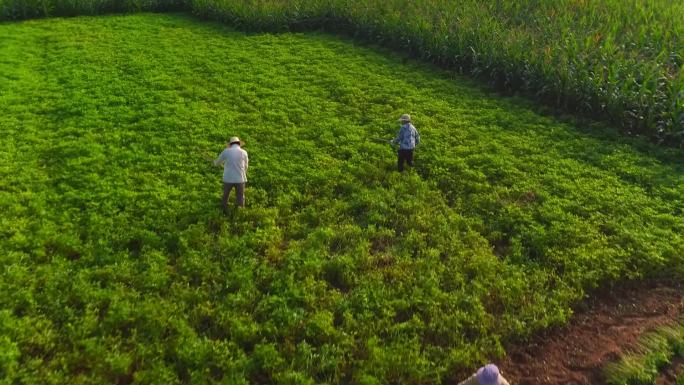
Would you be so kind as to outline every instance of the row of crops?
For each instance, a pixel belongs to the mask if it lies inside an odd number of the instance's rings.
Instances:
[[[42,17],[59,16],[96,15],[100,14],[120,12],[161,11],[175,11],[187,9],[187,0],[0,0],[0,21],[36,18]]]
[[[41,16],[121,11],[186,9],[204,17],[221,20],[251,31],[275,31],[321,29],[350,34],[384,44],[459,71],[486,79],[498,89],[523,93],[554,107],[609,121],[627,133],[647,136],[654,140],[680,146],[684,136],[684,71],[682,66],[684,55],[684,25],[679,19],[684,12],[684,3],[658,0],[617,0],[594,2],[581,0],[505,1],[419,1],[397,0],[369,1],[335,0],[132,0],[124,1],[101,0],[0,0],[0,20]]]

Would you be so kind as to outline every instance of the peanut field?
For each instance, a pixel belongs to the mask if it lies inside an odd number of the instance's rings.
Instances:
[[[0,384],[440,384],[465,375],[478,365],[505,354],[503,345],[568,320],[574,304],[596,288],[633,278],[684,277],[684,152],[618,134],[613,127],[540,112],[528,98],[505,97],[473,81],[396,51],[318,32],[246,33],[185,14],[135,14],[0,23]],[[240,136],[251,158],[245,210],[220,210],[221,171],[204,159],[218,154],[232,135]],[[392,138],[398,129],[397,117],[410,112],[422,138],[412,170],[397,173],[395,148],[371,138]]]

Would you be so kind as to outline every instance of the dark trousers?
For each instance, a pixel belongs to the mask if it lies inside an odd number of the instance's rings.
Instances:
[[[227,183],[223,182],[223,192],[222,205],[224,209],[226,209],[228,200],[231,191],[235,186],[236,192],[236,204],[241,207],[244,207],[245,203],[244,193],[245,189],[245,183]]]
[[[399,149],[398,152],[398,170],[399,172],[403,172],[404,168],[404,163],[406,163],[410,166],[412,167],[413,165],[413,150],[411,149]]]

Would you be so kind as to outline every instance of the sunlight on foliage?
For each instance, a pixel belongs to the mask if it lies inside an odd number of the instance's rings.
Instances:
[[[147,384],[218,383],[438,384],[463,375],[479,364],[504,354],[502,343],[566,321],[572,305],[590,289],[619,280],[666,275],[681,277],[684,252],[684,156],[681,150],[659,148],[642,141],[621,138],[601,125],[589,127],[535,113],[524,100],[495,96],[465,80],[399,55],[316,33],[246,34],[183,15],[144,15],[42,20],[0,24],[0,251],[0,373],[7,383],[46,384],[143,383]],[[233,134],[243,139],[251,161],[246,210],[220,211],[221,172],[203,159],[218,153]],[[423,139],[413,171],[397,173],[394,149],[368,139],[393,137],[401,113],[411,113]]]
[[[608,121],[621,128],[624,133],[643,135],[681,147],[684,139],[684,25],[681,21],[684,10],[684,1],[614,0],[592,1],[562,0],[508,1],[452,0],[413,1],[399,0],[259,0],[188,0],[192,13],[251,31],[296,31],[321,29],[367,39],[479,78],[503,90],[521,92],[544,104]]]

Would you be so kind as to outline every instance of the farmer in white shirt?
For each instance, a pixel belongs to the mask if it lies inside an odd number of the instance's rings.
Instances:
[[[467,379],[459,383],[458,385],[509,385],[509,383],[501,374],[497,366],[493,364],[489,364],[479,368],[477,372]]]
[[[224,169],[223,180],[223,190],[222,207],[226,211],[228,199],[231,191],[235,186],[236,192],[236,202],[239,207],[244,207],[245,203],[244,193],[245,189],[245,184],[247,180],[246,176],[248,167],[248,153],[240,147],[242,143],[238,137],[231,137],[225,149],[221,152],[219,156],[214,162],[216,166],[223,164]]]

